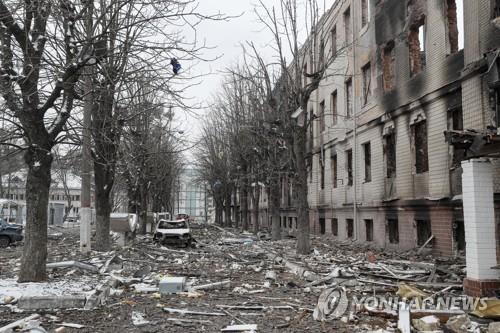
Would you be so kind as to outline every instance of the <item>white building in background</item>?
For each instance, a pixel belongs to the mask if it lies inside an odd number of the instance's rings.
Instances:
[[[180,175],[177,181],[176,191],[174,194],[174,210],[173,215],[181,213],[187,214],[197,222],[203,222],[209,220],[213,213],[213,206],[211,198],[207,194],[207,190],[205,185],[197,181],[197,170],[193,168],[186,168]]]

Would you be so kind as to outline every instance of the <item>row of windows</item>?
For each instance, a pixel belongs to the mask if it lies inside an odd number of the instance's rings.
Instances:
[[[58,195],[52,195],[50,196],[50,200],[55,201],[64,201],[68,200],[68,196],[64,195],[60,194],[62,195],[56,194]],[[70,195],[69,197],[71,201],[80,201],[80,195]]]
[[[427,172],[429,167],[428,160],[427,127],[427,121],[423,120],[416,123],[411,126],[411,131],[413,139],[415,171],[418,174]],[[386,163],[386,178],[394,178],[396,175],[397,164],[396,149],[396,133],[391,131],[383,137],[385,165]],[[364,183],[371,182],[372,178],[372,149],[371,142],[366,142],[361,145],[364,158]],[[345,167],[347,179],[347,186],[353,186],[353,153],[352,149],[345,150]],[[339,182],[338,167],[338,158],[337,153],[332,150],[331,157],[331,170],[332,184],[333,188],[337,188]],[[320,154],[320,185],[321,189],[325,189],[325,159],[323,150]],[[312,178],[312,166],[309,173]]]

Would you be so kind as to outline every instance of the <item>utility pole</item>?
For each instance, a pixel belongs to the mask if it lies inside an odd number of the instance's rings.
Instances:
[[[92,167],[91,160],[91,112],[93,103],[92,80],[92,71],[88,66],[85,70],[84,89],[84,101],[83,131],[82,153],[81,178],[81,184],[80,235],[80,251],[83,253],[89,253],[91,249],[91,172]],[[89,1],[86,25],[87,41],[89,47],[92,36],[92,26],[93,2]]]

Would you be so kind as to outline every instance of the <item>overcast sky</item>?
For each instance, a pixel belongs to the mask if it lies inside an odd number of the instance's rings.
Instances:
[[[199,12],[206,14],[214,14],[219,12],[231,16],[238,16],[226,22],[220,22],[206,21],[198,27],[197,32],[199,41],[205,40],[207,45],[214,48],[204,52],[205,58],[220,58],[216,60],[197,64],[190,74],[205,74],[197,86],[190,88],[187,95],[192,98],[191,102],[197,101],[206,105],[211,101],[213,96],[220,86],[224,70],[237,62],[241,58],[242,50],[240,45],[248,41],[253,41],[261,50],[263,55],[269,59],[272,57],[273,53],[267,45],[272,41],[272,35],[258,22],[254,9],[258,2],[257,0],[199,0]],[[210,111],[206,109],[202,111],[197,111],[198,117],[183,113],[177,113],[177,120],[186,132],[198,136],[203,117]],[[266,6],[279,5],[279,0],[264,0]],[[335,0],[318,0],[321,5],[321,13],[323,13],[323,3],[332,5]],[[191,64],[184,64],[187,69]],[[299,0],[298,3],[304,4]]]

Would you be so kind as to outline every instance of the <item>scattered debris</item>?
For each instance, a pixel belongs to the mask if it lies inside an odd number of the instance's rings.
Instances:
[[[145,318],[145,314],[139,312],[133,311],[131,315],[133,325],[139,327],[145,326],[151,323],[147,320]]]
[[[19,327],[23,327],[28,323],[34,320],[36,320],[41,317],[40,316],[39,314],[34,314],[32,315],[27,317],[16,321],[12,323],[2,327],[0,327],[0,333],[8,333],[12,332],[12,330]]]
[[[159,283],[159,292],[162,294],[169,294],[183,292],[185,288],[186,282],[186,278],[184,277],[166,277],[162,279],[161,279]]]
[[[258,326],[254,324],[246,324],[244,325],[232,325],[222,329],[221,331],[224,332],[256,332],[258,328]]]
[[[225,313],[215,312],[208,312],[194,311],[182,309],[167,308],[163,308],[164,311],[168,313],[174,314],[189,315],[211,316],[226,316],[226,314]]]

